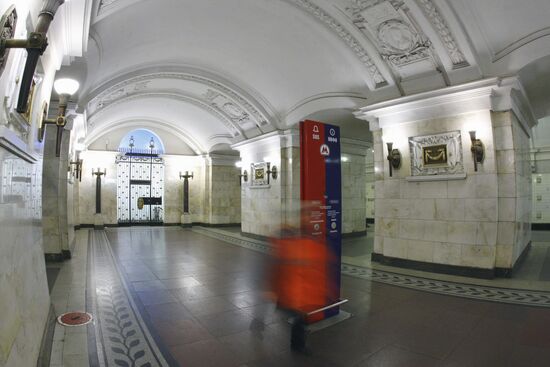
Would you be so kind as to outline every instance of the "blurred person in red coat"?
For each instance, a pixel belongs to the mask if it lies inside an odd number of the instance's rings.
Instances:
[[[331,303],[329,299],[330,289],[329,269],[332,265],[333,257],[323,240],[312,236],[297,228],[287,226],[281,230],[281,237],[272,239],[274,247],[274,258],[271,276],[271,288],[278,307],[290,313],[293,317],[293,322],[291,336],[291,348],[297,351],[306,352],[306,325],[323,319],[325,315],[321,312],[308,315],[312,311],[319,309]]]

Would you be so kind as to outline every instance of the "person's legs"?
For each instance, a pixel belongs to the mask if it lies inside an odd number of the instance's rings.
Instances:
[[[293,318],[293,322],[291,332],[291,350],[303,352],[306,350],[306,324],[303,315],[299,314],[295,314]]]

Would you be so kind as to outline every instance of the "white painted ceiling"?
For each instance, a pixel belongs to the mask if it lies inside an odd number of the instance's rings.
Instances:
[[[81,112],[86,112],[88,144],[119,128],[149,127],[174,132],[196,155],[271,131],[292,126],[302,119],[312,117],[342,126],[343,134],[369,140],[367,125],[354,119],[352,113],[358,107],[388,99],[492,76],[513,76],[527,65],[550,53],[550,0],[540,0],[212,0],[96,0],[92,8],[90,38],[86,55],[61,69],[60,74],[78,76],[83,86],[78,97]],[[537,73],[548,74],[546,67],[533,68]],[[546,84],[537,88],[536,94],[545,93]],[[531,74],[523,83],[538,79]]]

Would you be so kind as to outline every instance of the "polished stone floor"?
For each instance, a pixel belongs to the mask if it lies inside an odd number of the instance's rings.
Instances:
[[[310,353],[306,355],[293,353],[289,347],[289,326],[284,315],[263,297],[267,255],[220,241],[186,229],[135,227],[94,231],[88,239],[88,292],[95,300],[86,304],[97,313],[97,326],[89,328],[88,339],[95,338],[97,348],[90,348],[90,365],[110,365],[107,354],[115,352],[112,365],[138,365],[148,357],[151,365],[214,366],[470,366],[549,366],[550,357],[550,307],[530,307],[472,300],[418,291],[347,276],[342,276],[342,296],[351,300],[342,308],[353,314],[352,318],[334,326],[311,334],[308,341]],[[118,307],[123,310],[119,321],[120,331],[114,330],[107,317],[111,312],[104,309],[106,299],[118,314]],[[108,330],[130,336],[122,342]],[[137,334],[127,331],[136,325]],[[126,360],[115,356],[120,352]]]

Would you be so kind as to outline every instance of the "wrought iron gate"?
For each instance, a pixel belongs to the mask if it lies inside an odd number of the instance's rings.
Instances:
[[[163,159],[154,154],[149,155],[143,154],[138,155],[127,153],[124,155],[119,155],[116,160],[117,166],[117,212],[119,224],[162,224],[164,218],[163,207],[164,185],[164,164]]]

